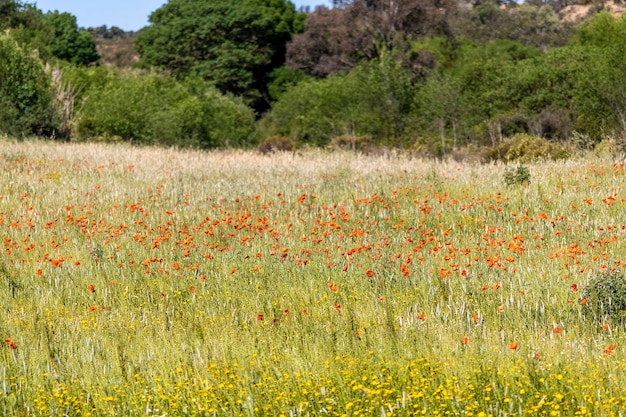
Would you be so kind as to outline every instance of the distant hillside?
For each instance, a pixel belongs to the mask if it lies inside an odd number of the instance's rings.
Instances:
[[[562,22],[570,22],[575,23],[585,19],[602,10],[607,10],[617,16],[621,16],[626,8],[625,4],[621,2],[611,1],[607,1],[602,3],[576,4],[567,6],[560,10],[558,14]]]
[[[114,66],[120,68],[132,67],[139,59],[139,55],[134,46],[134,40],[136,33],[131,31],[127,32],[114,26],[110,28],[106,26],[88,29],[96,41],[96,48],[101,58],[100,63],[106,66]]]

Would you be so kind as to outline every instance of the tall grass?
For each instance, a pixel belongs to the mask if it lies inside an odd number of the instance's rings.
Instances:
[[[583,314],[582,290],[594,274],[621,268],[625,261],[624,166],[596,158],[528,165],[533,180],[526,186],[506,186],[503,176],[506,167],[318,152],[264,156],[244,151],[200,152],[104,145],[0,141],[0,236],[4,251],[0,267],[0,338],[0,413],[7,415],[287,415],[619,415],[626,402],[626,339],[621,321],[595,322]]]

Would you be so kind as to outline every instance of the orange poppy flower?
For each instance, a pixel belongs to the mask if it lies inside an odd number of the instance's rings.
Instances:
[[[512,350],[517,350],[519,346],[519,342],[515,341],[509,344],[509,349]]]
[[[468,344],[469,340],[469,337],[468,336],[464,336],[461,340],[461,344],[464,345]]]
[[[499,313],[503,313],[504,311],[504,306],[501,305],[497,307],[497,312]]]
[[[256,315],[256,320],[258,321],[262,321],[264,318],[264,314],[260,313]]]
[[[370,269],[369,268],[366,272],[367,277],[371,277],[370,278],[374,275],[374,271]]]
[[[340,311],[341,309],[341,305],[339,303],[335,303],[334,305],[334,309],[337,311]]]
[[[418,315],[417,313],[417,317],[420,321],[424,321],[425,319],[425,315],[423,313],[419,313]]]
[[[89,292],[95,293],[96,289],[95,291],[95,286],[93,284],[89,284],[87,288]]]
[[[611,345],[607,347],[604,351],[604,356],[609,356],[613,354],[616,348],[616,344],[611,344]]]
[[[333,292],[337,292],[338,290],[338,288],[334,282],[329,282],[328,285],[329,290]]]

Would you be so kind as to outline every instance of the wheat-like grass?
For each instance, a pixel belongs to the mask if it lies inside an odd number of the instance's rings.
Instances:
[[[263,156],[253,151],[197,151],[96,144],[7,140],[0,141],[0,238],[4,244],[0,273],[0,337],[6,341],[0,350],[0,408],[5,415],[406,415],[618,415],[624,404],[624,330],[618,322],[594,322],[583,315],[582,289],[594,273],[619,269],[626,260],[624,248],[624,167],[607,160],[589,158],[529,165],[532,181],[526,186],[505,186],[502,164],[478,165],[316,150]]]

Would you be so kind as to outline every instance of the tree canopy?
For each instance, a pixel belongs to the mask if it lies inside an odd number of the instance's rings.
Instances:
[[[212,81],[220,91],[243,96],[258,109],[267,109],[269,101],[266,83],[270,72],[283,64],[285,48],[293,33],[300,28],[302,19],[291,2],[284,0],[171,0],[150,15],[150,25],[140,32],[136,41],[143,65],[166,69],[177,78],[196,77]]]
[[[56,58],[80,65],[88,65],[96,62],[99,58],[95,43],[91,35],[84,29],[78,27],[76,17],[66,12],[55,11],[44,14],[41,10],[37,9],[35,5],[14,0],[0,0],[0,31],[9,31],[12,38],[24,46],[28,45],[31,49],[36,49],[41,57],[45,60]]]
[[[50,49],[53,56],[75,64],[86,65],[96,62],[99,58],[94,39],[87,30],[78,28],[76,17],[68,13],[55,11],[44,14],[43,23],[47,27],[51,33]]]

